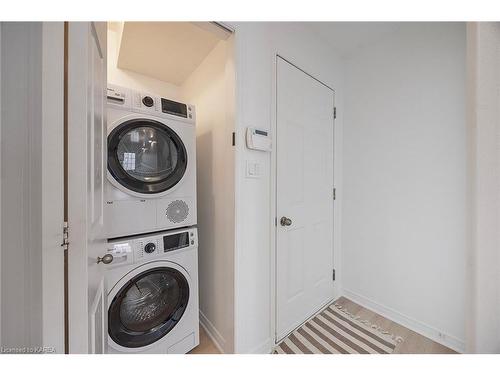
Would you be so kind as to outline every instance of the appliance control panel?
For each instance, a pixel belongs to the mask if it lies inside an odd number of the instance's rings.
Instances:
[[[107,92],[107,102],[109,107],[120,108],[126,110],[148,114],[161,117],[171,118],[191,123],[195,123],[195,106],[188,104],[179,102],[166,98],[135,90],[129,89],[114,85],[108,85]]]
[[[131,91],[132,102],[132,106],[134,109],[138,109],[143,111],[147,113],[154,113],[159,111],[160,102],[159,97],[147,93],[143,93],[136,91]]]
[[[149,238],[145,239],[138,240],[133,242],[134,254],[134,258],[136,261],[141,259],[153,257],[159,255],[159,246],[160,244],[158,239],[154,238]]]
[[[114,266],[123,265],[158,257],[168,252],[177,251],[198,246],[198,235],[197,228],[187,228],[183,229],[160,232],[144,236],[136,236],[111,240],[108,244],[108,253],[113,254],[113,260],[109,266]]]
[[[111,254],[113,257],[111,262],[107,266],[108,268],[125,265],[133,263],[133,258],[134,258],[132,245],[129,242],[125,241],[124,242],[108,243],[108,254]]]

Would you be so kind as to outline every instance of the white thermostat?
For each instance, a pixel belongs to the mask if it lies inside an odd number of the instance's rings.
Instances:
[[[246,143],[248,148],[253,150],[257,150],[261,151],[270,152],[272,148],[272,142],[270,137],[268,131],[248,127],[246,134]]]

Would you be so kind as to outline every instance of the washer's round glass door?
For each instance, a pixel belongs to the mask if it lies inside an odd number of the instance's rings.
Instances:
[[[135,348],[150,345],[165,336],[180,320],[186,309],[189,298],[189,286],[185,277],[177,270],[167,267],[158,267],[143,272],[130,279],[119,291],[113,299],[108,310],[108,329],[109,335],[114,342],[124,347]]]
[[[145,194],[157,194],[172,188],[182,179],[187,167],[187,154],[184,144],[178,135],[166,125],[152,119],[133,119],[125,122],[114,128],[108,137],[108,169],[112,175],[121,185],[134,192]]]

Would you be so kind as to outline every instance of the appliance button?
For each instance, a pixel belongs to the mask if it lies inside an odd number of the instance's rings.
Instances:
[[[147,107],[152,107],[154,104],[154,100],[149,96],[145,96],[144,98],[143,96],[142,103]]]
[[[150,243],[146,244],[146,245],[144,249],[145,252],[149,254],[154,252],[156,248],[156,245],[153,243]]]
[[[190,232],[190,236],[193,237],[194,235],[194,233],[192,232]]]
[[[194,240],[191,240],[191,245],[194,245],[195,241],[194,243]]]

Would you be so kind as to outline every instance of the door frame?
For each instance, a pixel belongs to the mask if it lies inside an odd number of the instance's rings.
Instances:
[[[87,267],[86,236],[87,229],[86,184],[69,184],[69,170],[80,161],[77,155],[86,155],[87,149],[86,133],[87,129],[87,112],[82,110],[78,103],[82,101],[86,102],[87,80],[80,77],[87,77],[87,39],[82,37],[81,27],[86,27],[86,23],[67,22],[65,40],[67,50],[65,58],[67,64],[65,90],[65,103],[66,107],[65,118],[65,186],[65,214],[69,229],[69,235],[71,243],[68,249],[65,269],[66,273],[66,317],[67,321],[66,338],[66,350],[68,354],[81,353],[90,353],[88,333],[89,324],[87,307],[88,301],[88,280]],[[70,63],[72,59],[83,62],[78,64]],[[87,172],[84,168],[83,172],[86,180]],[[68,207],[71,201],[72,208]]]
[[[277,150],[276,146],[277,142],[277,80],[278,58],[291,65],[297,69],[333,91],[334,101],[333,105],[336,106],[336,92],[334,88],[320,80],[296,64],[293,59],[287,57],[275,50],[272,57],[272,92],[271,96],[272,100],[271,107],[271,133],[273,137],[273,147],[271,151],[270,198],[270,222],[272,226],[270,240],[270,269],[271,275],[270,296],[271,300],[270,319],[271,336],[273,341],[273,346],[279,343],[277,328],[277,279],[278,275],[277,268],[277,232],[278,228],[277,221]],[[338,193],[334,205],[332,234],[333,238],[333,245],[332,249],[333,257],[333,265],[336,269],[336,281],[338,284],[338,268],[336,262],[335,254],[337,253],[336,228]],[[333,151],[334,157],[333,170],[334,186],[337,186],[338,177],[336,174],[335,161],[337,158],[336,137],[337,139],[336,124],[336,117],[333,121],[334,130],[333,133]],[[334,285],[332,298],[327,305],[339,297],[338,289]]]
[[[43,345],[53,347],[56,353],[64,353],[65,332],[64,317],[65,302],[64,289],[64,254],[61,245],[63,241],[64,203],[62,198],[64,194],[63,157],[63,141],[64,83],[64,27],[63,22],[44,22],[42,26],[42,42],[43,46],[42,57],[42,164],[44,168],[42,178],[43,241],[42,270],[43,297],[42,302],[43,328]]]

